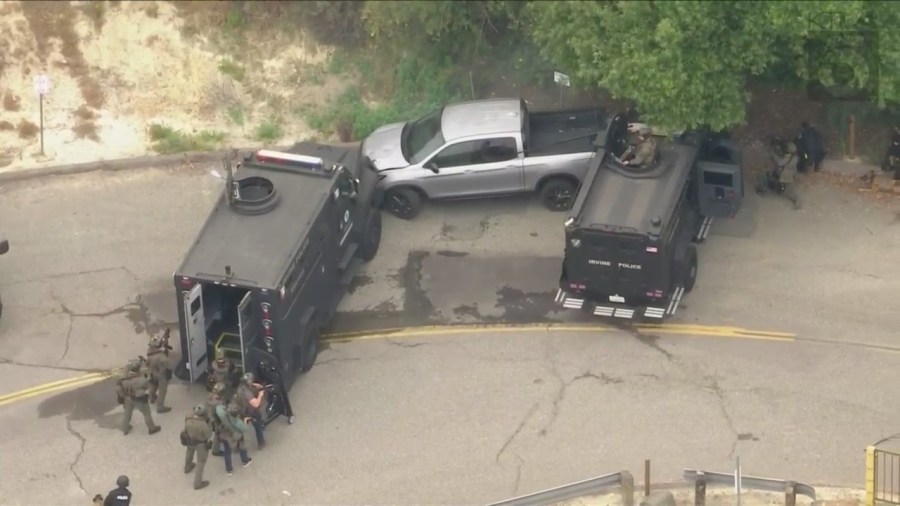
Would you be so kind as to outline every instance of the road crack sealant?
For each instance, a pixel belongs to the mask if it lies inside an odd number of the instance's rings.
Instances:
[[[79,440],[79,449],[69,466],[69,470],[77,482],[80,489],[85,495],[89,495],[85,488],[83,481],[76,469],[85,450],[86,438],[79,432],[73,428],[71,419],[66,418],[66,428],[69,433],[77,439]]]

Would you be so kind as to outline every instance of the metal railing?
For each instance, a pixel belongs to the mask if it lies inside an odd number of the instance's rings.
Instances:
[[[525,495],[499,502],[493,503],[487,506],[544,506],[574,499],[581,497],[599,495],[607,492],[612,489],[621,488],[623,503],[627,506],[633,506],[634,496],[634,482],[633,477],[627,470],[597,477],[531,494]]]
[[[707,485],[724,486],[734,486],[738,483],[738,489],[745,489],[764,491],[785,494],[785,505],[792,506],[796,504],[796,495],[806,496],[815,501],[816,497],[815,489],[809,485],[789,480],[783,480],[768,478],[738,475],[730,473],[723,473],[692,470],[684,470],[683,477],[685,481],[693,484],[695,492],[695,506],[704,506]]]
[[[867,447],[866,484],[868,505],[883,504],[900,505],[900,453],[877,448],[876,446]]]

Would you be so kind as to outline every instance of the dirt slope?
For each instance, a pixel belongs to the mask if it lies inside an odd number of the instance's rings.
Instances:
[[[254,143],[258,126],[265,121],[278,125],[278,134],[266,136],[269,143],[298,138],[311,134],[296,111],[304,104],[321,102],[340,90],[339,82],[329,82],[329,77],[310,78],[328,58],[332,50],[300,39],[280,40],[271,35],[251,38],[259,43],[242,47],[241,54],[223,54],[203,31],[186,30],[182,15],[171,2],[80,2],[4,1],[0,6],[0,33],[11,34],[0,39],[0,95],[4,99],[0,115],[0,171],[33,166],[84,162],[150,153],[148,125],[156,122],[186,133],[197,131],[216,131],[221,144],[242,146]],[[34,77],[40,74],[49,76],[53,86],[44,100],[45,157],[41,157],[37,132],[39,100],[34,90]]]

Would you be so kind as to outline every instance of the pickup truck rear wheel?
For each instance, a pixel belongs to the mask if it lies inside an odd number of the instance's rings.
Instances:
[[[541,201],[546,208],[552,211],[565,211],[571,208],[574,202],[577,189],[575,184],[566,179],[558,178],[560,179],[552,179],[543,184],[540,191],[540,195]]]
[[[400,188],[402,189],[390,190],[385,196],[385,209],[396,217],[407,220],[412,219],[420,213],[423,204],[421,195],[414,190],[407,188]]]

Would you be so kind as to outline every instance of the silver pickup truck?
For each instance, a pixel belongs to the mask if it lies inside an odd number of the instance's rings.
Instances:
[[[458,199],[488,197],[526,192],[538,192],[544,206],[553,211],[565,211],[571,206],[594,151],[594,140],[602,128],[604,119],[602,109],[588,109],[542,112],[530,112],[522,99],[489,99],[447,105],[413,121],[386,125],[374,131],[362,144],[362,151],[371,161],[385,193],[384,208],[399,218],[412,219],[419,213],[426,199]]]

